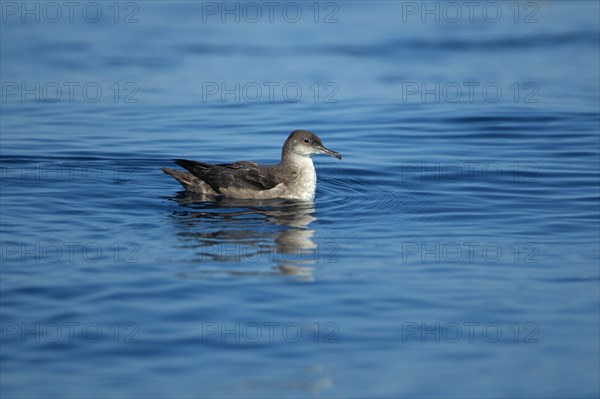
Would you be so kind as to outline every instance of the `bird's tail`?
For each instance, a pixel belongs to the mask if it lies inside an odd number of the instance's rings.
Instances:
[[[207,184],[198,177],[191,173],[169,168],[162,168],[162,171],[171,176],[176,180],[187,190],[195,193],[213,195],[217,195],[217,193]],[[183,159],[176,159],[175,163],[189,170],[197,169],[199,168],[203,169],[212,165],[200,162],[190,161]]]
[[[176,179],[180,183],[186,188],[194,184],[194,179],[199,179],[188,172],[184,172],[165,167],[160,169],[165,173],[169,175]]]
[[[175,159],[174,162],[180,166],[190,171],[190,172],[194,172],[194,170],[200,170],[198,171],[212,167],[213,165],[201,162],[182,159]]]

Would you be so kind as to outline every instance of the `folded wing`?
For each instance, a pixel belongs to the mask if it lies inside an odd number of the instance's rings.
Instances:
[[[181,159],[177,159],[175,162],[209,185],[214,191],[220,194],[222,189],[229,188],[260,190],[268,190],[276,186],[277,182],[271,172],[268,166],[263,166],[253,162],[246,161],[242,161],[229,164],[220,164],[216,165]]]

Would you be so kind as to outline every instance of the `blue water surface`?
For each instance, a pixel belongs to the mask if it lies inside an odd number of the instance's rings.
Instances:
[[[262,2],[135,1],[77,3],[71,13],[65,2],[2,2],[1,43],[1,300],[0,396],[6,398],[375,397],[598,397],[600,391],[599,305],[600,145],[599,4],[592,1],[480,2],[471,10],[462,2],[279,2],[271,12]],[[206,200],[185,193],[160,167],[175,167],[173,157],[223,163],[243,159],[276,164],[284,139],[294,129],[314,130],[328,147],[343,154],[343,160],[315,157],[319,181],[315,202]]]

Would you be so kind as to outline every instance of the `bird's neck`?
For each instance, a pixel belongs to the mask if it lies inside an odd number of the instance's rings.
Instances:
[[[316,187],[316,174],[313,162],[311,157],[290,153],[284,156],[278,166],[280,170],[284,175],[288,185],[295,193],[298,198],[310,199],[314,198]]]
[[[293,153],[288,153],[283,155],[278,167],[289,172],[299,172],[304,171],[309,172],[315,174],[314,165],[311,156],[306,156],[300,155]]]

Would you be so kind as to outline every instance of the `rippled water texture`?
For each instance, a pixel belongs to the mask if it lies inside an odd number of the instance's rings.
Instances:
[[[597,2],[481,2],[471,15],[462,2],[323,2],[281,3],[271,16],[262,3],[139,2],[76,5],[71,23],[67,6],[33,2],[2,2],[1,43],[1,325],[1,394],[3,398],[269,397],[599,397],[599,373],[599,10]],[[284,139],[294,129],[309,129],[345,158],[315,157],[319,185],[315,202],[210,200],[185,193],[160,167],[174,167],[174,157],[224,163],[241,159],[277,163]]]

